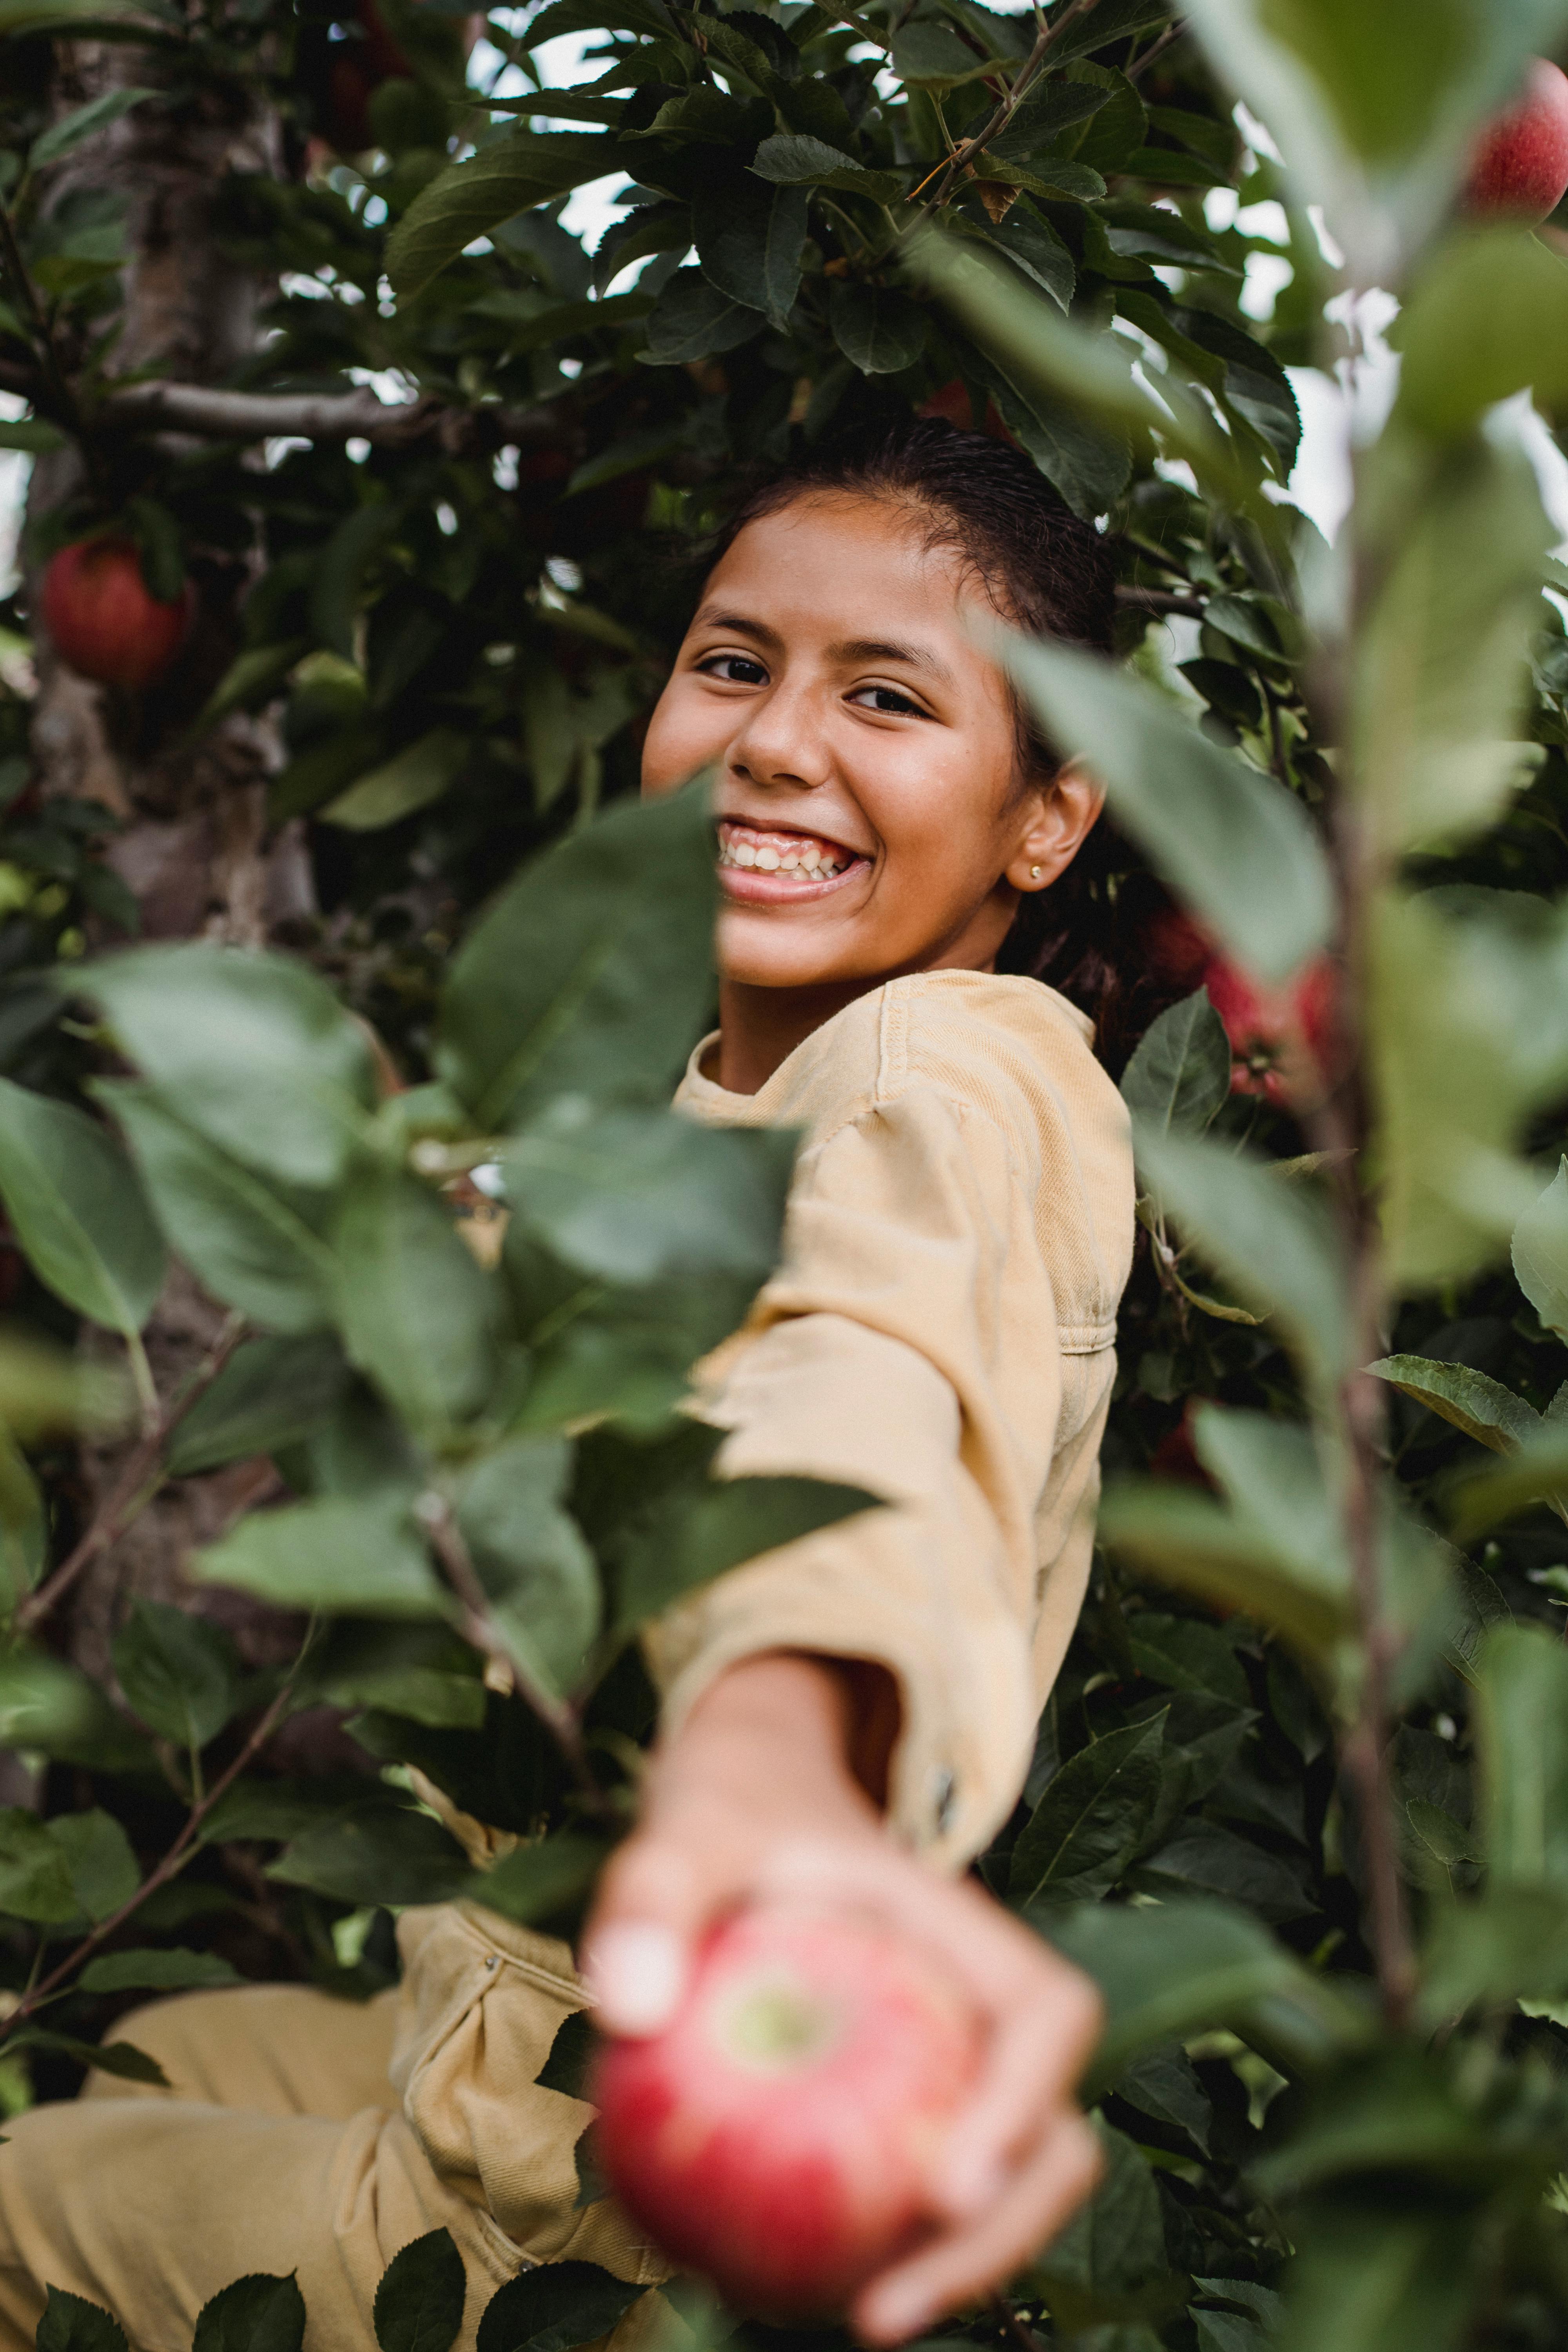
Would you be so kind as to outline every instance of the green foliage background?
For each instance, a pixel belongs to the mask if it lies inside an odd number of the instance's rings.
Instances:
[[[37,789],[26,696],[0,699],[0,1171],[15,1328],[0,1351],[0,1528],[10,1601],[0,1735],[42,1769],[40,1807],[0,1814],[5,2096],[61,2095],[86,2063],[146,2075],[112,2021],[145,1990],[301,1972],[351,1999],[389,1980],[393,1908],[461,1895],[568,1931],[627,1811],[653,1706],[632,1637],[681,1590],[870,1498],[801,1482],[708,1483],[709,1440],[677,1416],[685,1367],[735,1323],[775,1251],[788,1139],[684,1129],[662,1108],[708,1004],[710,883],[700,806],[633,807],[637,732],[679,615],[668,572],[749,464],[933,398],[1000,418],[1079,512],[1106,520],[1122,568],[1125,680],[1035,647],[1018,672],[1058,740],[1100,765],[1122,835],[1233,956],[1279,982],[1331,945],[1346,988],[1328,1098],[1290,1110],[1230,1089],[1231,1048],[1201,992],[1165,1013],[1121,1076],[1137,1120],[1145,1239],[1124,1311],[1101,1558],[1022,1801],[981,1874],[1101,1982],[1110,2022],[1089,2084],[1109,2155],[1098,2199],[994,2308],[945,2331],[1111,2352],[1393,2352],[1558,2344],[1568,2307],[1568,1664],[1562,1645],[1568,1174],[1546,1186],[1565,1136],[1568,660],[1533,478],[1492,402],[1568,393],[1568,278],[1548,243],[1448,221],[1468,131],[1568,26],[1547,0],[1392,8],[1085,0],[1010,16],[963,0],[842,11],[562,0],[489,26],[515,63],[557,32],[598,36],[578,88],[488,99],[465,74],[453,17],[382,2],[411,68],[370,96],[371,149],[334,155],[331,70],[363,26],[271,4],[96,16],[65,0],[11,0],[0,116],[10,259],[0,374],[30,405],[7,437],[61,464],[28,558],[104,524],[132,531],[160,593],[195,579],[203,619],[172,677],[108,718],[127,760],[200,740],[231,711],[281,709],[272,821],[308,818],[321,908],[274,957],[123,942],[137,910],[100,855],[107,813]],[[218,105],[279,119],[280,171],[222,187],[226,249],[279,282],[233,394],[338,399],[390,371],[427,406],[329,424],[262,467],[216,426],[173,445],[114,356],[124,253],[92,145],[146,110],[173,126]],[[163,1482],[264,1456],[289,1498],[239,1518],[193,1569],[282,1611],[288,1654],[248,1658],[202,1605],[128,1604],[103,1687],[71,1663],[72,1584]],[[1402,389],[1332,555],[1282,499],[1298,429],[1284,365],[1332,353],[1324,300],[1381,283],[1401,294]],[[230,1318],[190,1386],[162,1395],[143,1342],[173,1249]],[[494,2344],[563,2347],[603,2332],[610,2282],[569,2264],[488,2324]],[[409,1790],[409,1767],[523,1844],[483,1879]],[[381,2344],[455,2290],[440,2232],[388,2275]],[[67,35],[124,57],[113,88],[61,121],[50,78]],[[561,226],[563,196],[614,172],[636,199],[592,254]],[[458,1231],[468,1171],[499,1165],[512,1214],[500,1255]],[[1283,202],[1288,240],[1205,226],[1206,191]],[[79,1431],[122,1433],[119,1478],[89,1516],[71,1452]],[[203,2329],[299,2340],[282,2282]],[[348,1727],[327,1769],[289,1769],[287,1727],[325,1707]],[[112,2322],[58,2297],[39,2341],[110,2352]],[[1289,266],[1267,328],[1237,303],[1256,251]],[[1268,123],[1284,167],[1243,139],[1236,99]],[[719,2341],[734,2324],[686,2295],[683,2324]],[[1178,672],[1163,615],[1197,638]]]

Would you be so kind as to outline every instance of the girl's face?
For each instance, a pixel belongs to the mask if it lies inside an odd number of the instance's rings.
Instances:
[[[1045,887],[1068,863],[1099,811],[1099,795],[1074,772],[1019,793],[1013,707],[1002,673],[980,648],[995,614],[950,551],[927,550],[919,518],[893,504],[850,494],[816,494],[746,527],[713,572],[648,729],[643,757],[643,792],[658,795],[713,766],[723,896],[718,953],[726,980],[770,989],[870,986],[896,973],[948,967],[990,969],[1025,890]]]

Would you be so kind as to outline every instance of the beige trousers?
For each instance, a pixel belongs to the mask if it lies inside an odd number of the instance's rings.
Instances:
[[[0,2148],[0,2352],[29,2352],[48,2284],[66,2288],[114,2312],[136,2352],[188,2352],[197,2312],[218,2289],[247,2273],[297,2273],[310,2315],[305,2352],[374,2352],[371,2313],[379,2276],[401,2247],[440,2225],[449,2229],[465,2262],[469,2288],[458,2352],[469,2352],[489,2296],[529,2263],[578,2257],[647,2284],[667,2274],[658,2258],[608,2201],[577,2211],[574,2147],[589,2110],[535,2082],[562,2020],[584,2004],[566,1948],[468,1905],[408,1912],[399,1924],[405,1981],[362,2007],[298,1986],[258,1986],[184,1995],[138,2011],[113,2031],[159,2060],[168,2091],[95,2074],[77,2101],[40,2106],[14,2120]],[[616,2334],[640,2335],[646,2297]]]

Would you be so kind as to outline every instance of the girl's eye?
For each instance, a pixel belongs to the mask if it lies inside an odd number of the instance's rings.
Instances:
[[[750,657],[735,654],[720,654],[702,660],[698,667],[703,674],[720,678],[723,682],[752,686],[766,683],[766,673],[763,667]]]
[[[860,707],[892,715],[927,716],[924,710],[911,698],[889,686],[874,685],[857,689],[849,699]]]

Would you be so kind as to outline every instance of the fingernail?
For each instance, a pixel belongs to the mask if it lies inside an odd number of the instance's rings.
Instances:
[[[604,1927],[584,1962],[584,1973],[597,2010],[596,2021],[610,2032],[642,2038],[658,2032],[672,2020],[685,1988],[688,1963],[681,1941],[671,1929],[653,1922],[630,1922]]]

